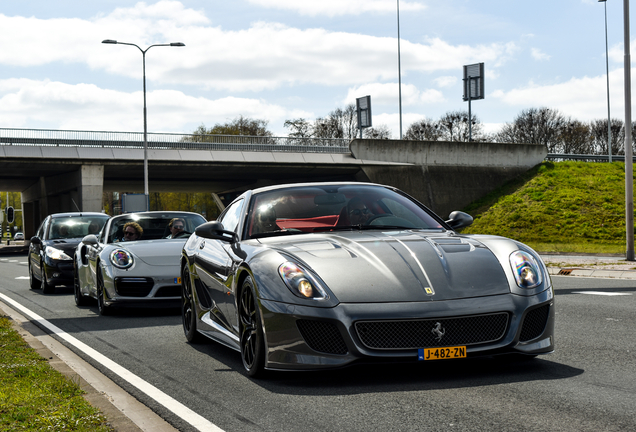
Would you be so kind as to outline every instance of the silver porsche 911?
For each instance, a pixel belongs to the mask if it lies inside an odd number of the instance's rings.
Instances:
[[[74,293],[75,301],[78,306],[85,305],[91,297],[96,299],[100,314],[104,315],[109,312],[111,306],[165,305],[169,302],[179,302],[181,295],[181,288],[179,258],[184,244],[196,227],[207,221],[197,213],[175,212],[151,212],[124,214],[110,218],[99,234],[85,236],[76,248],[74,259]]]
[[[200,225],[184,245],[181,262],[183,328],[188,342],[199,342],[202,335],[240,351],[245,369],[252,377],[266,370],[311,370],[346,366],[361,361],[386,361],[423,362],[507,354],[532,357],[554,351],[554,295],[550,277],[539,255],[526,245],[504,237],[459,234],[456,230],[472,223],[472,216],[454,211],[446,222],[408,195],[392,187],[360,183],[311,183],[269,187],[248,191],[231,203],[216,221]]]

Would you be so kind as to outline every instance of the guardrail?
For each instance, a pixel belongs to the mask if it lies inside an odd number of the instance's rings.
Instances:
[[[600,155],[558,154],[550,153],[546,156],[545,160],[555,161],[574,160],[584,161],[603,162],[609,162],[609,155]],[[618,161],[625,162],[625,155],[612,155],[612,161]],[[636,162],[636,156],[634,156],[632,161]]]
[[[197,150],[255,151],[334,153],[349,153],[349,140],[343,139],[276,137],[248,136],[238,135],[212,135],[168,133],[147,133],[148,149]],[[78,147],[133,148],[143,148],[143,132],[82,131],[70,130],[23,129],[7,128],[0,128],[0,145],[43,146]]]

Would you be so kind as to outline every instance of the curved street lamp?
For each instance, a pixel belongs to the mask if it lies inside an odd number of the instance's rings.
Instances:
[[[144,127],[144,191],[146,203],[146,211],[149,211],[149,198],[148,175],[148,156],[147,152],[148,148],[147,135],[147,119],[146,96],[146,85],[145,62],[145,56],[147,51],[154,46],[169,46],[182,47],[186,45],[181,42],[175,42],[163,44],[154,44],[149,46],[144,50],[137,45],[132,43],[120,42],[110,39],[106,39],[101,42],[107,44],[118,44],[135,46],[141,51],[143,60],[143,93],[144,103],[143,107]]]

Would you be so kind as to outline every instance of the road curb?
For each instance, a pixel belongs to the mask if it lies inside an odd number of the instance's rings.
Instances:
[[[549,275],[568,276],[588,277],[599,278],[622,279],[636,280],[636,271],[632,270],[616,270],[594,269],[588,269],[576,267],[567,268],[549,267],[548,268]]]
[[[112,381],[72,351],[4,302],[0,301],[0,310],[12,320],[12,326],[29,345],[55,369],[71,380],[77,382],[85,393],[84,397],[91,405],[99,409],[106,418],[110,426],[117,432],[177,432],[175,428]]]

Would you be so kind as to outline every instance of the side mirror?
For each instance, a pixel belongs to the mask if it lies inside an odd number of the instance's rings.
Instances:
[[[225,230],[222,224],[213,220],[212,222],[208,222],[198,226],[195,230],[195,234],[200,237],[204,238],[224,241],[229,243],[233,243],[238,241],[238,237],[233,231],[229,231]]]
[[[98,244],[98,240],[96,236],[94,234],[90,234],[86,236],[85,236],[82,240],[83,243],[91,246],[94,246]]]
[[[30,241],[32,244],[39,245],[42,243],[40,238],[36,236],[32,236],[34,237],[31,237]]]
[[[454,230],[469,226],[473,223],[473,217],[466,213],[459,211],[454,211],[449,215],[449,219],[445,222]]]

